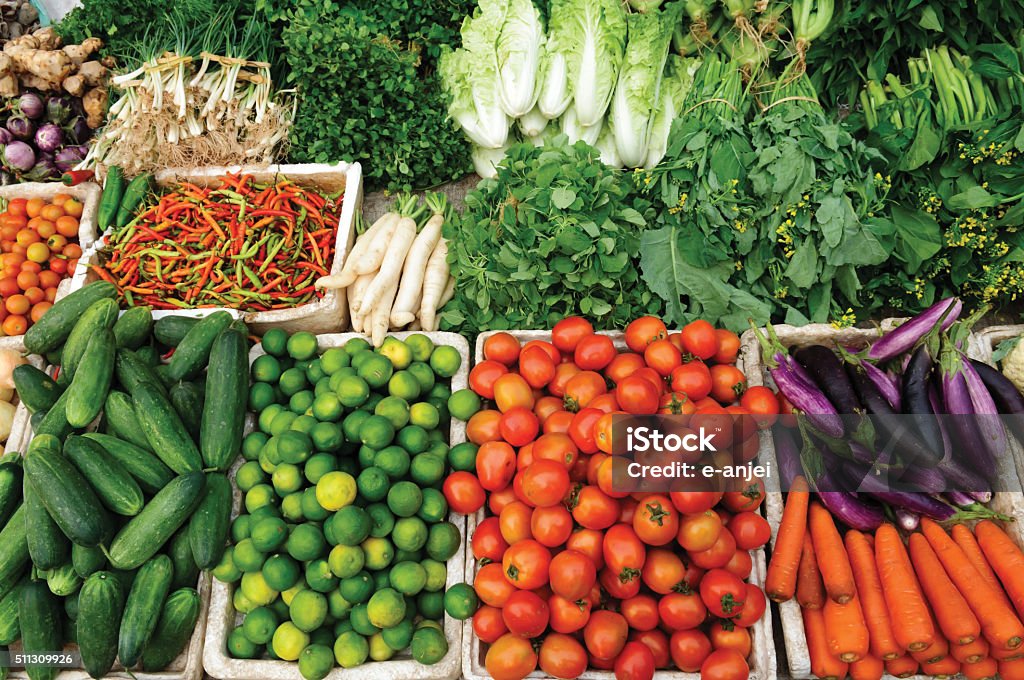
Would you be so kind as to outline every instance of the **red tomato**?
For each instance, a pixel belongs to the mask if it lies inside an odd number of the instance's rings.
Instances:
[[[604,535],[601,531],[584,528],[573,532],[566,544],[567,550],[575,550],[587,556],[594,564],[596,568],[600,570],[604,567],[603,546]]]
[[[498,410],[486,409],[480,411],[473,415],[467,423],[466,430],[467,439],[471,442],[478,445],[482,444],[488,441],[496,441],[501,439],[500,428],[500,422],[501,414]]]
[[[572,377],[581,372],[579,368],[573,363],[563,363],[556,366],[555,376],[547,386],[548,392],[552,395],[560,398],[564,397],[568,382]]]
[[[631,526],[624,524],[616,524],[609,528],[605,534],[602,547],[604,558],[604,562],[608,569],[621,580],[629,580],[640,576],[647,557],[646,547]]]
[[[613,659],[622,651],[626,643],[628,634],[628,625],[623,615],[607,610],[592,611],[590,619],[584,629],[584,638],[586,646],[589,652],[599,659]]]
[[[568,471],[560,462],[544,459],[539,459],[523,471],[523,488],[526,498],[537,507],[548,507],[558,505],[565,497],[568,492],[570,483]]]
[[[540,422],[544,423],[549,416],[556,412],[563,410],[562,400],[556,397],[550,396],[544,396],[536,400],[534,407],[534,412],[537,416]]]
[[[723,528],[720,516],[714,510],[707,510],[703,512],[684,515],[681,519],[677,539],[679,545],[689,552],[700,552],[710,549],[716,542]]]
[[[485,604],[500,608],[504,606],[510,595],[517,589],[508,580],[503,573],[501,563],[496,562],[487,564],[479,568],[473,583],[474,588],[480,600]]]
[[[734,366],[722,364],[716,364],[709,369],[712,381],[711,396],[719,402],[725,405],[732,404],[738,400],[746,388],[746,378],[742,371]]]
[[[667,495],[651,495],[641,499],[633,519],[633,527],[640,539],[646,544],[658,546],[667,544],[676,539],[679,528],[679,516]]]
[[[613,453],[613,443],[614,441],[612,428],[615,416],[623,412],[606,413],[599,419],[595,425],[595,442],[599,450],[605,454],[609,454]]]
[[[694,360],[683,364],[673,370],[670,380],[670,384],[672,391],[684,393],[690,400],[697,401],[706,397],[711,393],[712,385],[710,370],[703,362]]]
[[[510,504],[519,501],[512,487],[508,487],[500,491],[490,493],[487,502],[488,509],[495,516],[500,515],[501,511]]]
[[[599,575],[600,586],[609,598],[621,601],[635,596],[639,594],[642,584],[640,578],[632,576],[624,580],[607,568],[602,570]]]
[[[643,355],[629,352],[624,352],[617,355],[604,370],[605,377],[613,383],[616,384],[645,366]]]
[[[553,631],[565,634],[574,633],[584,628],[590,618],[592,606],[590,598],[583,598],[575,601],[569,600],[558,595],[553,595],[548,601],[550,616],[550,624]]]
[[[740,614],[743,610],[746,598],[746,588],[744,583],[733,574],[723,569],[711,569],[704,575],[700,585],[700,597],[711,614],[720,618],[731,618]]]
[[[532,411],[535,403],[535,399],[531,387],[521,375],[508,373],[497,377],[493,384],[494,399],[499,411],[505,412],[515,407],[522,407]]]
[[[487,399],[494,399],[494,384],[497,378],[508,373],[508,369],[504,364],[491,360],[486,360],[477,364],[470,370],[469,379],[470,387],[479,395]]]
[[[521,680],[531,673],[536,669],[538,659],[529,640],[515,635],[511,633],[507,633],[493,643],[489,648],[485,657],[485,666],[488,673],[494,680]]]
[[[616,680],[652,680],[655,672],[655,659],[653,654],[647,646],[640,642],[627,642],[615,661],[614,670]]]
[[[593,335],[594,330],[590,322],[580,317],[573,317],[566,318],[556,323],[552,330],[552,342],[557,349],[564,353],[572,353],[583,338]]]
[[[742,580],[748,578],[752,569],[752,559],[748,550],[737,550],[723,568],[732,573]]]
[[[598,421],[605,413],[595,408],[587,407],[578,411],[575,415],[570,426],[568,433],[581,452],[585,454],[595,454],[598,450],[595,438],[595,428]]]
[[[683,581],[685,577],[685,567],[680,557],[670,550],[662,549],[652,549],[648,552],[642,572],[642,581],[649,588],[656,593],[664,595],[674,591]]]
[[[519,372],[531,387],[538,389],[547,386],[556,375],[556,365],[547,352],[540,346],[532,346],[523,350],[519,356]]]
[[[562,362],[562,354],[552,343],[540,340],[532,340],[523,345],[523,349],[520,354],[520,362],[522,355],[522,351],[534,347],[542,348],[556,366]]]
[[[641,377],[649,381],[656,389],[659,395],[666,391],[666,382],[654,369],[645,366],[632,374],[636,377]]]
[[[667,629],[671,631],[686,630],[696,628],[702,624],[707,616],[707,609],[700,596],[695,592],[673,592],[662,597],[659,601],[659,612],[661,620]]]
[[[567,410],[577,412],[588,405],[596,397],[607,392],[607,387],[603,377],[599,373],[585,369],[570,378],[565,387],[564,403]]]
[[[520,343],[510,333],[504,332],[497,332],[486,338],[483,344],[484,359],[496,361],[506,366],[513,366],[517,361],[520,354]]]
[[[670,375],[675,368],[682,364],[682,356],[680,351],[670,342],[664,339],[659,339],[654,341],[648,345],[644,352],[644,358],[646,365],[657,371],[661,376],[666,377]]]
[[[702,428],[708,433],[714,436],[713,445],[721,452],[725,452],[733,442],[735,418],[721,407],[717,405],[699,408],[695,414],[691,416],[689,425],[694,430],[698,431]]]
[[[680,513],[687,514],[691,514],[703,512],[711,509],[722,499],[722,492],[708,491],[682,491],[670,493],[670,497],[674,505]]]
[[[578,600],[588,595],[597,580],[597,571],[593,562],[583,553],[573,550],[565,550],[552,558],[549,572],[552,592],[573,601]]]
[[[588,408],[593,408],[598,410],[605,414],[619,411],[620,409],[614,392],[609,392],[597,396],[588,403]]]
[[[654,630],[646,631],[631,631],[629,639],[632,641],[640,642],[646,645],[652,652],[655,662],[655,668],[667,668],[670,663],[669,640],[667,635],[659,629],[655,628]]]
[[[597,486],[587,485],[581,488],[577,496],[575,505],[572,509],[573,516],[577,523],[586,528],[601,530],[608,528],[617,520],[619,513],[618,502],[603,493]]]
[[[632,630],[647,631],[657,628],[659,621],[659,616],[656,599],[648,594],[634,596],[622,601],[620,605],[620,610]]]
[[[764,592],[757,586],[746,582],[746,598],[744,606],[739,616],[735,617],[732,621],[736,626],[749,627],[761,619],[765,612],[767,607],[766,598]]]
[[[690,416],[697,410],[695,403],[682,393],[673,391],[662,394],[659,404],[658,414],[684,416]],[[685,418],[673,419],[673,421],[685,425],[689,422],[689,418]]]
[[[532,531],[532,517],[533,509],[523,502],[517,500],[507,504],[501,511],[499,517],[499,526],[501,535],[510,546],[521,541],[533,538]]]
[[[746,628],[735,625],[732,621],[717,621],[709,628],[709,635],[714,649],[732,649],[745,658],[749,656],[751,648],[751,640],[749,632]]]
[[[797,428],[797,419],[793,405],[783,394],[777,394],[776,397],[779,403],[779,416],[778,420],[784,427],[793,428]],[[757,409],[748,407],[752,413],[758,413]]]
[[[731,649],[720,649],[714,651],[705,659],[700,668],[701,680],[746,680],[749,676],[749,668],[743,656]]]
[[[535,509],[531,516],[531,533],[536,540],[547,547],[552,548],[563,545],[572,534],[573,522],[571,515],[563,505],[556,505],[551,507],[540,507]]]
[[[497,441],[495,442],[487,442],[480,446],[476,459],[476,472],[481,486],[488,491],[495,491],[505,488],[511,481],[516,469],[516,452],[508,443]]]
[[[711,642],[705,634],[698,630],[674,631],[669,642],[669,649],[673,662],[680,670],[690,673],[694,673],[698,671],[706,658],[711,654],[712,650]]]
[[[597,485],[603,493],[614,499],[625,499],[630,495],[626,492],[618,491],[615,488],[613,476],[615,468],[615,462],[611,456],[606,456],[599,466],[597,472]],[[628,523],[632,524],[632,519],[636,506],[636,501],[628,504],[623,500],[623,512],[619,513],[622,518],[629,505],[629,518]],[[619,521],[625,522],[627,520],[621,519]],[[592,457],[602,454],[594,454]]]
[[[481,508],[486,500],[486,494],[477,477],[466,471],[456,471],[449,474],[443,484],[443,491],[450,508],[458,513],[466,515],[473,514]]]
[[[539,588],[548,582],[551,557],[550,550],[535,540],[528,539],[511,545],[504,555],[502,563],[503,571],[507,578],[518,588],[524,590],[531,590]]]
[[[723,567],[729,562],[736,550],[736,542],[730,531],[721,531],[717,540],[711,548],[705,551],[690,553],[690,559],[697,566],[703,569],[711,569]]]
[[[543,426],[543,430],[545,434],[554,433],[567,433],[571,424],[575,414],[569,411],[564,410],[560,401],[560,409],[549,415],[544,421]]]
[[[754,550],[766,544],[771,537],[771,529],[766,520],[755,512],[746,511],[736,514],[729,523],[729,529],[736,541],[737,548],[743,550]]]
[[[547,627],[549,619],[549,609],[547,603],[533,592],[526,590],[518,590],[510,595],[502,610],[502,617],[506,626],[511,633],[527,638],[533,638],[542,634]]]
[[[577,639],[569,635],[557,633],[551,633],[544,638],[539,650],[539,663],[541,670],[549,676],[566,680],[579,677],[587,668],[588,656],[584,647]]]
[[[478,638],[488,644],[492,643],[509,631],[502,620],[502,610],[498,608],[488,605],[482,605],[474,614],[472,618],[474,631]]]
[[[616,355],[616,351],[613,342],[609,336],[596,334],[582,338],[576,346],[574,352],[574,363],[583,370],[600,371],[609,365]]]
[[[487,517],[478,524],[471,540],[473,555],[478,560],[487,559],[493,562],[500,561],[508,545],[501,533],[499,517]]]
[[[773,426],[780,412],[780,404],[779,399],[771,389],[763,386],[749,386],[740,399],[740,404],[755,416],[755,420],[762,429]]]
[[[649,415],[657,412],[660,405],[660,395],[657,388],[648,379],[634,374],[620,381],[615,390],[616,398],[622,409],[628,413]]]
[[[713,359],[717,364],[735,364],[740,346],[740,339],[738,335],[731,331],[723,329],[715,329],[715,335],[718,342],[718,347]]]
[[[536,440],[533,445],[533,455],[536,460],[550,460],[561,463],[567,469],[572,467],[578,456],[578,449],[570,436],[563,432],[550,432],[543,435]]]
[[[667,328],[661,320],[651,316],[644,316],[631,321],[627,326],[625,332],[625,341],[630,350],[639,354],[643,353],[649,344],[660,339],[665,339],[668,335]]]
[[[762,504],[765,498],[765,489],[763,481],[759,478],[748,482],[737,480],[740,487],[737,491],[726,491],[722,499],[722,505],[733,513],[756,510]]]
[[[525,446],[533,441],[536,437],[540,427],[540,423],[534,412],[523,407],[514,407],[504,413],[499,422],[499,429],[504,440],[513,446],[520,447]]]
[[[712,358],[718,350],[719,344],[714,327],[705,320],[696,320],[683,327],[681,332],[683,345],[688,353],[702,360],[706,360]]]

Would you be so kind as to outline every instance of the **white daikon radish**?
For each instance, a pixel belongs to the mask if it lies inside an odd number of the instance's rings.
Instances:
[[[448,283],[450,271],[447,261],[448,248],[447,239],[441,238],[438,242],[426,265],[424,276],[422,298],[420,304],[419,317],[422,327],[428,330],[434,326],[435,317],[441,298]]]
[[[391,316],[391,327],[402,327],[412,322],[416,317],[418,309],[417,303],[422,294],[426,265],[441,236],[441,230],[445,219],[446,199],[443,193],[429,194],[425,197],[426,204],[433,212],[414,242],[406,259],[401,277],[400,285]]]

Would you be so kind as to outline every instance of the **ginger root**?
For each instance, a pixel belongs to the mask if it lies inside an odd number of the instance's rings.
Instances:
[[[103,42],[98,38],[93,37],[85,40],[80,45],[67,45],[62,48],[64,52],[76,66],[80,66],[103,47]]]
[[[74,66],[69,56],[61,50],[47,49],[41,46],[53,44],[52,39],[59,40],[50,28],[39,30],[32,35],[9,41],[3,48],[4,53],[13,61],[14,72],[20,77],[22,85],[46,91],[58,91],[62,83],[74,70]],[[52,37],[46,35],[39,35],[49,30]]]
[[[106,84],[107,77],[109,72],[108,68],[98,61],[88,61],[81,64],[76,75],[81,76],[84,80],[85,84],[90,87],[95,87]]]
[[[62,84],[63,89],[69,94],[75,97],[80,97],[85,93],[86,85],[86,79],[80,74],[76,74],[65,78]]]
[[[14,71],[13,60],[6,54],[0,53],[0,97],[9,98],[17,96],[20,92],[20,86],[18,78]]]
[[[108,92],[105,86],[90,89],[82,98],[83,107],[86,113],[86,122],[89,128],[93,129],[97,129],[102,126],[106,112],[108,97]]]

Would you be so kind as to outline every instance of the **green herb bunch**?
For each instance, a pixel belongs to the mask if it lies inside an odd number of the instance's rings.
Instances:
[[[566,315],[583,314],[598,328],[620,328],[639,315],[661,313],[662,301],[640,282],[639,262],[640,238],[648,222],[650,203],[636,194],[629,174],[601,164],[599,152],[581,142],[571,146],[563,134],[541,149],[525,143],[512,146],[494,179],[484,179],[466,198],[463,216],[444,225],[449,245],[449,261],[456,283],[455,296],[442,313],[442,327],[475,332],[488,329],[549,328]]]

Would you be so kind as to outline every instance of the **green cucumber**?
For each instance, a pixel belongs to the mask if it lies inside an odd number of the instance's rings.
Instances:
[[[24,570],[31,562],[27,537],[28,529],[26,506],[24,502],[0,531],[0,597],[6,595],[14,586]]]
[[[20,588],[26,580],[18,584],[0,599],[0,645],[11,645],[20,638],[20,630],[18,614],[18,607],[20,595]]]
[[[108,572],[100,571],[91,575],[83,585],[79,596],[77,626],[77,641],[80,650],[83,666],[92,678],[102,678],[112,669],[118,650],[118,628],[111,623],[121,621],[125,598],[119,582],[115,576]]]
[[[110,227],[115,225],[117,214],[125,188],[125,183],[122,169],[118,166],[111,166],[107,172],[102,195],[97,210],[97,223],[101,234]]]
[[[167,551],[172,561],[174,572],[174,577],[171,584],[172,589],[195,586],[199,575],[199,569],[192,553],[189,536],[189,525],[187,524],[177,532],[171,540]]]
[[[185,379],[189,379],[199,374],[207,364],[214,341],[231,323],[233,318],[229,312],[221,310],[213,313],[199,320],[180,342],[170,360],[168,372],[171,379],[176,382]]]
[[[132,402],[140,425],[152,449],[165,464],[178,474],[202,470],[202,459],[193,439],[166,396],[150,385],[144,385],[132,390]]]
[[[82,583],[82,579],[75,570],[73,564],[69,561],[54,569],[49,570],[46,577],[47,585],[54,594],[60,597],[66,597],[70,596],[78,591]]]
[[[115,299],[117,292],[116,287],[111,283],[104,281],[97,281],[87,285],[56,302],[42,317],[27,330],[24,337],[24,344],[29,353],[44,354],[63,344],[69,336],[75,324],[92,304],[101,299]]]
[[[205,465],[222,471],[228,469],[240,452],[243,436],[248,390],[248,357],[247,342],[244,333],[234,329],[228,329],[215,339],[210,354],[206,380],[207,397],[202,414],[200,447]]]
[[[154,346],[150,345],[144,345],[136,350],[135,351],[137,357],[144,363],[152,368],[155,368],[161,365],[161,358],[160,354]]]
[[[66,561],[70,552],[71,544],[50,515],[26,478],[23,490],[28,549],[33,565],[38,569],[44,571],[55,568]]]
[[[115,368],[118,381],[130,394],[143,385],[150,385],[156,388],[164,395],[168,394],[167,388],[156,372],[154,367],[145,362],[138,353],[125,349],[121,349],[116,352]]]
[[[150,643],[146,648],[142,656],[142,670],[149,672],[164,670],[179,656],[193,635],[199,615],[201,602],[198,592],[193,588],[183,588],[171,593],[164,605],[157,628]]]
[[[174,315],[161,317],[155,321],[154,326],[153,333],[158,342],[167,347],[176,347],[182,340],[191,328],[196,325],[198,319],[193,317]]]
[[[88,308],[75,325],[63,347],[61,369],[58,379],[58,384],[65,386],[70,385],[90,341],[99,331],[111,329],[118,318],[118,305],[113,299],[101,299]]]
[[[114,336],[118,348],[136,349],[144,344],[151,335],[153,324],[152,309],[148,306],[130,307],[118,318],[113,327]]]
[[[40,420],[38,426],[34,428],[34,432],[37,436],[42,435],[49,435],[61,439],[67,437],[73,430],[67,419],[66,405],[70,396],[70,392],[65,390],[50,409],[46,411]]]
[[[99,571],[105,567],[107,563],[106,557],[103,553],[101,546],[88,547],[72,544],[71,551],[72,563],[76,573],[82,578],[86,578]]]
[[[165,555],[159,555],[144,563],[137,573],[128,593],[119,629],[118,656],[126,669],[135,666],[151,638],[168,595],[173,577],[173,570],[170,558]]]
[[[176,412],[182,420],[194,440],[200,440],[200,425],[204,407],[204,396],[202,390],[193,382],[180,382],[173,385],[170,389],[170,396],[171,402]]]
[[[205,475],[201,472],[191,472],[175,479],[154,496],[140,514],[130,520],[117,534],[109,546],[108,557],[112,566],[119,569],[132,569],[138,567],[158,552],[177,530],[181,528],[201,501],[205,485]]]
[[[20,587],[19,614],[23,651],[27,654],[43,654],[63,650],[63,609],[59,598],[51,592],[44,581],[31,581]],[[30,680],[55,680],[60,669],[54,666],[27,665],[26,670]]]
[[[65,442],[63,452],[89,482],[104,505],[117,514],[130,517],[138,514],[145,505],[142,490],[126,468],[97,442],[84,437],[72,435]]]
[[[147,451],[151,451],[151,446],[140,425],[130,396],[117,390],[111,390],[108,394],[104,404],[104,411],[107,429],[108,433]]]
[[[67,418],[70,425],[76,428],[83,428],[90,424],[100,413],[113,379],[115,352],[113,332],[108,329],[100,329],[92,336],[82,357],[68,391],[70,395],[66,404]]]
[[[48,435],[37,435],[30,444],[29,451],[24,461],[26,477],[32,489],[61,530],[72,541],[88,547],[98,545],[103,539],[109,519],[98,498],[84,477],[60,452],[60,440]]]
[[[233,495],[230,481],[224,473],[207,473],[205,497],[191,519],[188,530],[191,549],[196,563],[201,570],[211,569],[219,563],[224,552],[230,525]]]
[[[22,499],[23,473],[20,454],[12,452],[0,457],[0,526],[4,525],[17,508]]]
[[[127,185],[121,198],[116,218],[116,225],[119,229],[125,227],[134,219],[146,196],[151,191],[152,175],[147,172],[134,177]]]
[[[43,371],[30,364],[23,364],[16,367],[12,373],[17,393],[21,402],[33,413],[50,409],[56,402],[64,390],[51,378]]]
[[[111,435],[99,433],[87,433],[81,436],[97,443],[112,457],[129,472],[145,493],[154,494],[161,489],[175,477],[174,473],[150,451],[141,448],[127,441]]]

